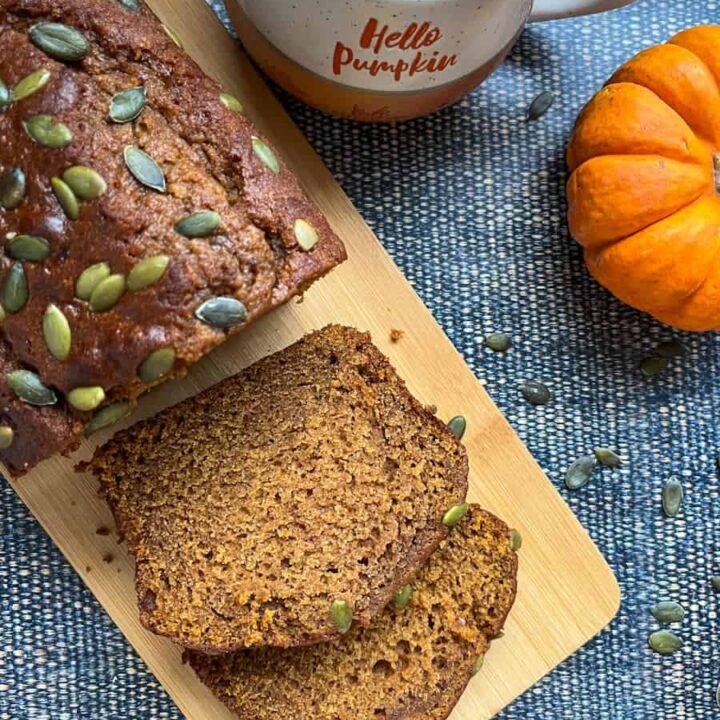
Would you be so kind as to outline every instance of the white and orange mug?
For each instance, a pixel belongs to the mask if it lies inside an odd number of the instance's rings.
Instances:
[[[270,77],[296,97],[326,112],[365,121],[401,120],[428,114],[455,102],[485,79],[506,56],[526,23],[605,11],[629,4],[634,0],[441,0],[439,0],[226,0],[229,12],[247,50]]]

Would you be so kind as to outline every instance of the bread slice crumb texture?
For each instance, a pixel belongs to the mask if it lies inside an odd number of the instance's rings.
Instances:
[[[507,525],[475,505],[416,577],[408,606],[400,610],[392,603],[369,628],[356,628],[348,635],[325,645],[282,650],[277,648],[254,649],[219,657],[188,653],[189,662],[199,676],[227,706],[245,720],[276,720],[283,717],[321,720],[443,720],[450,714],[492,641],[499,634],[515,598],[518,556],[511,550]]]
[[[371,343],[368,334],[331,325],[205,392],[123,432],[98,451],[88,467],[96,474],[137,564],[136,579],[142,623],[148,628],[190,648],[220,653],[260,645],[288,647],[323,641],[340,634],[331,609],[336,600],[349,604],[354,625],[367,626],[448,534],[441,520],[448,508],[463,501],[467,490],[467,456],[448,428],[412,397],[385,357]]]

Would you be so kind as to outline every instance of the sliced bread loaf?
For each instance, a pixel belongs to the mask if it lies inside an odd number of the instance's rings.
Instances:
[[[466,452],[445,425],[412,397],[385,357],[372,345],[369,336],[348,328],[330,325],[209,390],[123,432],[99,451],[88,466],[98,477],[137,565],[136,577],[142,621],[147,628],[190,648],[219,653],[257,645],[294,646],[327,640],[347,631],[351,620],[364,626],[377,616],[411,574],[421,566],[449,531],[443,519],[449,508],[463,502],[468,487]]]
[[[323,720],[442,720],[450,714],[473,674],[478,670],[491,640],[498,635],[515,598],[517,558],[510,545],[508,528],[503,522],[474,505],[470,511],[412,582],[412,594],[405,608],[391,604],[369,628],[356,628],[347,636],[325,645],[291,649],[263,648],[217,657],[188,652],[188,660],[198,675],[227,706],[245,720],[276,720],[280,718]]]

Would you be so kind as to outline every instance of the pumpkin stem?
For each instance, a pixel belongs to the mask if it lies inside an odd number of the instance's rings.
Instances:
[[[714,180],[715,188],[716,192],[720,195],[720,153],[716,153],[713,157]]]

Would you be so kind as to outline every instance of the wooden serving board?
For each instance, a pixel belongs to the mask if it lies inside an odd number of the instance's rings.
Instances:
[[[613,617],[619,605],[619,588],[607,564],[565,504],[332,177],[203,0],[150,0],[150,4],[202,67],[242,101],[249,115],[282,151],[312,197],[316,200],[348,247],[349,261],[311,288],[303,300],[280,309],[206,358],[186,377],[158,389],[144,398],[135,417],[147,416],[230,375],[266,355],[287,346],[307,332],[335,321],[369,331],[417,396],[425,403],[436,404],[443,419],[462,412],[469,420],[465,441],[471,460],[471,500],[478,501],[521,531],[524,541],[520,556],[519,592],[503,638],[493,644],[482,672],[472,682],[452,716],[452,720],[480,720],[494,715],[602,629]],[[97,528],[113,526],[110,512],[98,498],[95,480],[73,473],[74,461],[88,457],[97,441],[107,439],[107,434],[87,443],[72,459],[50,459],[13,486],[189,720],[233,720],[182,662],[178,647],[143,630],[138,621],[131,560],[113,536],[97,534]],[[401,340],[393,345],[388,337],[393,327],[405,331]]]

